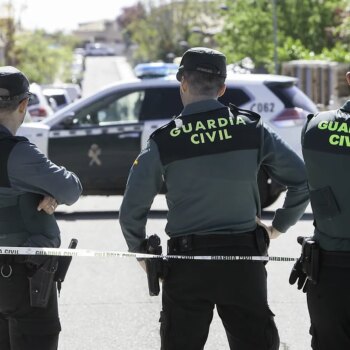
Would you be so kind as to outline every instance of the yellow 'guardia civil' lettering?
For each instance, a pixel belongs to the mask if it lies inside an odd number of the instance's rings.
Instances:
[[[318,128],[321,130],[327,130],[331,131],[336,132],[338,132],[330,135],[328,140],[330,145],[335,146],[341,146],[350,147],[350,136],[348,135],[336,134],[339,133],[350,133],[350,129],[349,125],[345,122],[331,121],[322,121],[318,123]]]
[[[231,137],[233,136],[229,135],[227,129],[222,129],[224,130],[219,130],[215,131],[202,133],[196,134],[192,134],[191,137],[191,142],[194,144],[201,144],[205,143],[207,139],[212,143],[216,140],[218,139],[221,141],[229,139],[233,138]]]
[[[350,147],[350,136],[346,135],[342,135],[332,134],[329,138],[329,142],[331,145],[338,146],[343,146]]]
[[[350,133],[350,129],[348,124],[346,122],[330,121],[322,121],[318,123],[318,128],[322,130],[326,130],[333,131],[341,132]]]
[[[198,121],[193,123],[191,122],[184,124],[179,128],[175,128],[170,131],[170,135],[173,137],[177,137],[182,133],[186,133],[203,132],[209,130],[216,129],[220,129],[224,128],[229,125],[233,126],[242,124],[246,126],[246,123],[242,116],[238,116],[234,119],[233,117],[222,117],[215,119],[209,119],[205,121]],[[226,139],[227,133],[226,129],[224,130],[218,130],[218,134],[214,131],[210,133],[204,133],[210,135],[208,137],[211,142],[214,142],[216,135],[221,139]],[[196,138],[199,134],[194,134],[191,136],[191,140]],[[199,143],[204,143],[202,142],[192,142],[196,144]],[[225,130],[226,130],[226,134],[225,134]]]

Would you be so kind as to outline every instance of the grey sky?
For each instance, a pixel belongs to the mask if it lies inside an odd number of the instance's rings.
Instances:
[[[71,30],[77,28],[78,23],[104,19],[114,19],[120,12],[121,8],[133,5],[137,0],[103,0],[93,1],[71,0],[61,0],[57,1],[47,0],[13,0],[16,7],[17,16],[21,18],[22,24],[25,28],[36,29],[42,28],[48,31],[58,30]],[[0,5],[8,1],[0,0]]]

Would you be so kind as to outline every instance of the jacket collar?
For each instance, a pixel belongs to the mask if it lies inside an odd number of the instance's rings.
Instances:
[[[5,134],[12,136],[13,136],[11,132],[4,126],[0,124],[0,133]]]
[[[212,110],[220,109],[225,107],[223,104],[218,101],[214,99],[210,99],[197,102],[196,102],[186,105],[181,113],[181,116],[195,114]]]

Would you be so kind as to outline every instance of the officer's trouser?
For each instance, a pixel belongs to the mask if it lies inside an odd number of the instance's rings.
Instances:
[[[311,323],[310,333],[312,336],[312,349],[317,350],[350,350],[350,253],[347,259],[345,254],[339,254],[343,257],[337,260],[337,264],[331,264],[332,258],[328,257],[328,264],[323,255],[321,255],[321,259],[324,263],[321,264],[319,272],[319,282],[315,285],[308,282],[307,293],[307,300]]]
[[[163,283],[163,309],[160,316],[161,328],[161,350],[202,350],[206,342],[215,305],[223,323],[231,350],[279,350],[279,338],[273,315],[267,304],[267,286],[265,265],[261,262],[245,261],[206,261],[174,260],[170,259],[168,272]],[[216,247],[195,249],[190,252],[191,255],[260,255],[255,242],[227,247]]]
[[[5,278],[0,275],[0,350],[56,350],[58,346],[58,339],[61,328],[58,316],[57,297],[55,286],[53,286],[47,308],[34,308],[30,306],[29,289],[29,284],[27,276],[27,267],[23,264],[16,263],[11,265],[13,270],[11,277]]]

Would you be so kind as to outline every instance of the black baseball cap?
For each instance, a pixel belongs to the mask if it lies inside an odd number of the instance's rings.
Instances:
[[[19,101],[27,97],[30,97],[29,86],[30,84],[28,79],[21,71],[14,67],[10,66],[4,66],[0,68],[0,105],[4,104],[8,105]]]
[[[211,49],[203,47],[195,47],[188,50],[183,54],[178,71],[176,75],[177,80],[181,82],[181,78],[184,71],[196,71],[215,75],[226,78],[226,58],[224,54],[216,50]]]

